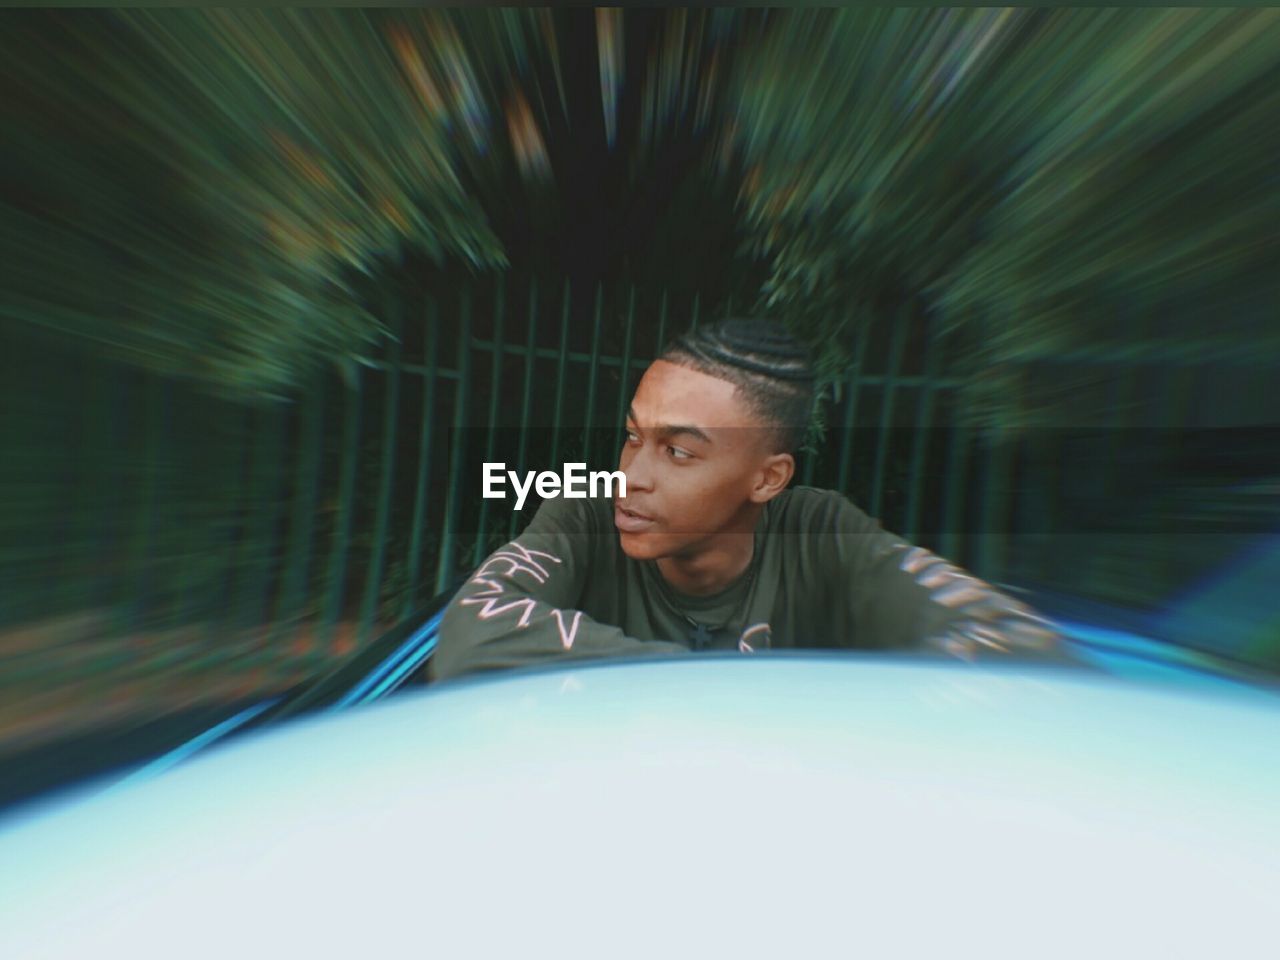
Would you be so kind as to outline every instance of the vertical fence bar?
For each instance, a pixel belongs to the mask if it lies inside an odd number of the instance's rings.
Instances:
[[[27,616],[19,596],[24,592],[16,582],[16,574],[21,564],[21,551],[0,551],[0,629],[20,621]],[[0,373],[6,384],[16,384],[20,360],[13,325],[0,325]],[[20,438],[20,425],[10,410],[0,411],[0,449],[15,451]],[[81,435],[85,437],[94,436],[89,423],[88,411],[93,408],[87,402],[80,405]],[[6,461],[0,463],[0,491],[9,477],[5,468]],[[81,379],[82,385],[88,385],[91,381],[86,370]],[[86,508],[87,500],[82,494],[78,502],[82,510]],[[83,463],[93,462],[88,459],[88,450],[77,451],[84,457]],[[97,565],[91,562],[86,564],[86,571]],[[88,595],[79,598],[80,601],[88,601]],[[91,525],[85,524],[86,532]]]
[[[165,627],[159,615],[167,577],[161,568],[161,553],[167,551],[167,545],[161,542],[161,510],[168,512],[172,495],[162,451],[168,436],[167,421],[170,393],[169,385],[156,374],[148,374],[146,393],[146,451],[142,467],[144,471],[143,519],[145,552],[141,569],[143,591],[139,598],[141,618],[137,623],[143,632],[138,649],[148,664],[140,695],[148,699],[158,694],[160,685],[170,683],[165,657],[173,658],[173,646],[157,648],[153,639],[147,639],[145,635]]]
[[[173,543],[161,541],[162,531],[170,527],[176,517],[173,508],[174,477],[171,469],[173,386],[171,381],[154,376],[148,411],[150,452],[148,456],[148,484],[150,488],[148,499],[148,540],[152,566],[162,559],[167,562],[173,551]],[[152,579],[153,587],[158,586],[162,576],[157,570]],[[164,576],[164,595],[168,595],[171,584]],[[160,596],[152,592],[153,603],[159,604]],[[153,613],[159,614],[161,608],[157,605]]]
[[[131,611],[123,594],[129,588],[131,573],[122,552],[130,547],[127,524],[135,488],[130,482],[128,468],[131,452],[128,435],[122,435],[120,424],[130,422],[129,397],[130,383],[117,364],[108,361],[102,364],[102,376],[99,380],[102,420],[99,426],[102,478],[98,508],[99,535],[96,565],[98,572],[96,605],[100,605],[104,613],[103,632],[106,638],[127,636]],[[87,676],[89,696],[103,698],[111,693],[112,670],[121,660],[120,654],[112,655],[111,662]],[[220,563],[217,577],[210,592],[220,594],[225,588],[224,567]],[[16,588],[11,600],[19,611],[32,615],[32,611],[22,609],[24,599]]]
[[[204,612],[196,599],[207,594],[210,586],[207,573],[197,565],[204,561],[210,540],[208,518],[204,512],[208,505],[206,496],[197,493],[197,483],[204,481],[209,471],[207,464],[198,459],[204,452],[198,453],[188,445],[188,438],[197,435],[190,423],[183,423],[176,432],[173,450],[179,461],[187,466],[183,492],[184,508],[189,511],[177,534],[175,562],[180,565],[182,571],[175,599],[174,623],[184,628],[191,627],[202,618]],[[191,407],[184,403],[181,409],[185,417],[192,417]],[[207,438],[201,436],[200,448],[206,447]],[[101,464],[101,460],[86,461]]]
[[[571,289],[567,280],[564,289],[562,309],[554,409],[552,428],[551,458],[549,466],[553,467],[560,462],[559,453],[566,372],[568,348],[568,335],[571,298]]]
[[[806,449],[802,454],[802,477],[801,482],[806,486],[811,486],[814,479],[818,455],[815,444],[813,449]],[[813,427],[812,419],[816,416],[818,399],[815,394],[814,402],[809,412],[809,418],[804,425],[802,443],[807,443]]]
[[[936,374],[937,344],[936,324],[926,316],[923,321],[928,327],[926,340],[923,384],[920,389],[911,457],[903,535],[906,539],[914,539],[918,534],[921,492],[929,435],[933,414],[934,380]]]
[[[898,378],[902,353],[905,342],[908,323],[902,321],[901,317],[895,315],[889,361],[886,371],[882,404],[878,432],[870,511],[873,517],[880,517],[887,469],[887,457]]]
[[[114,572],[120,564],[120,554],[129,547],[127,520],[135,488],[129,474],[130,460],[133,455],[127,431],[122,426],[130,422],[131,381],[124,371],[112,363],[113,375],[108,379],[115,382],[108,387],[107,446],[112,452],[114,467],[111,478],[115,486],[115,496],[103,505],[103,509],[119,515],[112,518],[105,541],[107,548],[104,554],[104,594],[108,607],[108,633],[117,636],[128,633],[131,613],[127,598],[120,596],[126,585],[127,566],[119,573]],[[224,563],[224,574],[219,577],[220,594],[229,591],[229,581],[226,576],[234,567],[235,540],[233,535],[220,552]],[[238,506],[239,475],[237,471],[229,480],[230,495],[227,501]]]
[[[340,467],[339,504],[331,548],[323,616],[319,631],[319,642],[322,650],[331,651],[334,627],[341,613],[345,589],[346,564],[352,524],[359,437],[362,388],[361,368],[353,365],[344,399],[343,424],[343,436]]]
[[[1056,472],[1049,467],[1049,459],[1052,453],[1051,434],[1046,435],[1044,428],[1034,428],[1022,444],[1026,467],[1022,472],[1024,487],[1016,492],[1017,515],[1015,568],[1025,575],[1028,560],[1032,561],[1035,578],[1049,583],[1055,572],[1048,566],[1057,552],[1052,549],[1052,531],[1055,524],[1055,500],[1054,481]],[[1034,377],[1034,367],[1028,372]]]
[[[966,515],[963,505],[968,466],[970,435],[962,412],[957,416],[953,416],[949,431],[950,435],[945,466],[945,489],[940,522],[940,550],[942,555],[956,562],[963,561],[960,552],[964,544],[962,532]]]
[[[593,330],[590,354],[586,403],[586,419],[584,437],[583,460],[587,465],[588,471],[592,466],[592,444],[595,422],[596,396],[597,391],[603,304],[603,284],[598,284],[596,293]]]
[[[432,445],[438,365],[439,325],[438,305],[433,298],[427,301],[425,313],[425,380],[422,399],[419,456],[414,509],[407,565],[408,572],[406,598],[402,611],[402,618],[410,616],[417,606],[418,584],[421,562],[422,540],[427,509],[432,457]]]
[[[1194,427],[1199,425],[1193,418],[1196,379],[1195,374],[1196,368],[1188,364],[1170,364],[1164,367],[1166,374],[1161,407],[1166,411],[1166,416],[1161,422],[1161,428],[1175,429],[1186,426]],[[1264,379],[1267,375],[1266,369],[1259,367],[1258,374]]]
[[[526,349],[523,373],[523,383],[517,469],[522,476],[527,469],[527,446],[533,398],[533,390],[536,346],[537,342],[536,334],[538,313],[537,306],[537,286],[535,278],[530,287],[526,339]],[[509,539],[514,539],[517,533],[517,511],[510,511],[507,535]]]
[[[289,524],[289,543],[282,586],[277,598],[270,643],[278,641],[286,624],[299,619],[304,600],[314,537],[315,506],[318,492],[320,465],[320,450],[323,420],[323,381],[317,378],[301,399],[302,417],[293,484],[293,507]]]
[[[149,372],[142,375],[144,383],[140,389],[144,426],[142,451],[133,465],[135,471],[141,475],[132,487],[135,491],[134,529],[132,534],[129,565],[132,583],[130,593],[128,622],[130,630],[137,631],[145,625],[145,616],[152,603],[154,592],[154,573],[152,561],[154,553],[156,485],[161,426],[160,419],[161,409],[158,376]]]
[[[1004,509],[1007,505],[1008,496],[1007,485],[1010,472],[1012,445],[1006,438],[999,437],[990,429],[986,429],[982,435],[983,457],[983,476],[978,523],[981,532],[977,544],[976,572],[981,576],[993,581],[1002,576],[1005,568],[1006,529],[1007,525]]]
[[[111,490],[118,489],[111,474],[113,446],[109,442],[111,394],[105,371],[106,363],[93,365],[92,373],[86,371],[87,405],[81,468],[90,490],[82,502],[86,532],[86,578],[81,594],[81,602],[90,610],[103,617],[103,629],[110,629],[110,596],[105,574],[107,547],[112,532],[108,518],[112,515],[106,508]],[[12,575],[0,577],[0,593],[7,593],[8,599],[0,612],[1,622],[12,622],[20,618],[24,606],[16,576],[20,567],[21,553],[16,551],[7,558]],[[17,421],[10,419],[13,439],[5,444],[5,449],[13,449],[19,437]],[[15,371],[19,359],[11,347],[3,356]],[[16,373],[8,379],[16,383]],[[6,420],[0,415],[0,424]]]
[[[246,529],[246,543],[251,550],[250,559],[243,568],[244,585],[241,590],[240,627],[257,631],[263,627],[267,612],[268,583],[275,575],[278,565],[275,556],[275,538],[279,501],[278,478],[279,452],[283,444],[284,423],[282,411],[274,404],[258,411],[251,477],[251,520]],[[257,633],[259,641],[265,641],[265,634]]]
[[[1121,354],[1109,365],[1112,397],[1110,407],[1112,423],[1107,439],[1108,465],[1106,480],[1106,492],[1109,497],[1117,494],[1117,465],[1121,463],[1124,451],[1128,448],[1131,431],[1135,421],[1137,372],[1137,356],[1126,356],[1120,351],[1116,352]],[[1139,318],[1131,326],[1137,339],[1151,341],[1153,332],[1150,311],[1139,311]]]
[[[1143,352],[1139,349],[1119,349],[1111,372],[1117,384],[1118,403],[1113,408],[1109,440],[1107,495],[1115,503],[1133,502],[1133,494],[1121,477],[1121,471],[1128,471],[1129,454],[1135,443],[1143,442],[1146,432],[1140,429],[1140,414],[1143,409],[1140,390],[1143,378]],[[1174,551],[1162,549],[1151,550],[1157,539],[1151,536],[1138,536],[1134,540],[1138,553],[1144,555],[1142,580],[1148,590],[1165,579],[1167,564]],[[1156,331],[1151,310],[1138,307],[1135,320],[1130,326],[1136,340],[1149,343],[1155,339]],[[1248,374],[1247,369],[1240,369],[1235,373],[1243,383]],[[1134,587],[1122,588],[1125,595],[1132,596]],[[1220,377],[1221,367],[1214,371]]]
[[[444,515],[436,580],[435,593],[442,593],[453,579],[456,562],[456,545],[458,514],[460,507],[463,459],[466,451],[467,406],[471,377],[471,299],[469,290],[464,290],[461,298],[457,361],[458,377],[456,381],[454,418]]]
[[[817,453],[813,450],[808,450],[803,455],[803,462],[802,483],[807,486],[812,485],[816,467]],[[805,428],[807,432],[811,424],[806,424]]]
[[[381,459],[372,551],[358,622],[356,638],[357,646],[362,646],[368,637],[369,628],[375,617],[381,592],[393,485],[402,370],[401,344],[403,299],[398,295],[392,307],[391,328],[392,335],[389,347],[386,394],[386,407],[384,411]]]
[[[870,325],[864,321],[860,326],[856,339],[854,360],[846,379],[848,389],[843,416],[843,433],[839,456],[837,489],[845,493],[849,493],[849,476],[852,454],[856,432],[858,397],[861,389],[861,377]]]
[[[942,534],[940,540],[943,555],[952,561],[965,566],[972,566],[975,561],[975,551],[971,548],[970,512],[966,503],[968,476],[974,443],[970,412],[964,408],[969,394],[969,383],[981,373],[967,362],[960,370],[964,382],[954,390],[952,407],[951,428],[945,467],[946,477],[941,522]],[[971,311],[965,315],[966,326],[973,326],[976,318]]]
[[[813,486],[813,476],[818,467],[818,449],[806,449],[802,455],[804,459],[804,469],[801,473],[801,482],[806,486]],[[804,439],[808,438],[809,431],[813,426],[812,422],[805,422],[804,429]],[[813,421],[814,411],[809,410],[809,420]],[[818,398],[814,398],[816,403]]]
[[[233,574],[234,581],[233,590],[234,604],[229,605],[232,623],[237,633],[248,629],[256,590],[255,582],[258,564],[256,536],[260,511],[260,466],[264,431],[261,424],[262,414],[260,408],[246,408],[244,449],[241,468],[244,479],[238,538],[238,548]]]
[[[501,395],[504,332],[505,292],[504,282],[500,280],[496,293],[492,342],[492,353],[491,378],[487,420],[487,430],[485,446],[485,462],[492,462],[494,457],[497,425]],[[477,532],[472,555],[472,567],[478,566],[487,554],[489,499],[481,497]]]
[[[633,331],[636,301],[636,287],[632,286],[630,291],[624,338],[624,343],[615,423],[612,455],[614,460],[606,466],[610,468],[616,466],[617,457],[621,447],[625,419],[630,397],[628,389],[632,354]]]
[[[1171,356],[1160,367],[1159,385],[1153,388],[1156,404],[1148,430],[1161,439],[1161,456],[1170,451],[1169,439],[1177,428],[1191,426],[1192,421],[1187,415],[1189,397],[1186,392],[1189,369],[1179,358]],[[1052,547],[1058,531],[1058,513],[1062,489],[1060,471],[1052,470],[1047,464],[1051,455],[1062,456],[1062,430],[1055,430],[1048,433],[1052,440],[1040,439],[1040,458],[1044,464],[1041,482],[1045,490],[1044,538],[1037,548],[1040,578],[1046,582],[1053,582],[1059,575],[1054,561],[1065,553]],[[1177,550],[1166,549],[1162,543],[1160,549],[1162,582],[1171,587],[1178,577]],[[1258,366],[1254,371],[1253,396],[1264,396],[1270,371]],[[1153,311],[1152,326],[1146,331],[1162,338],[1167,331],[1161,314]],[[1038,435],[1043,437],[1046,431],[1039,431]],[[1034,447],[1031,456],[1037,456]]]
[[[665,290],[661,298],[660,306],[658,332],[655,357],[663,351],[666,345],[666,330],[668,315],[668,296]]]
[[[82,479],[89,485],[82,500],[82,521],[86,530],[88,585],[82,599],[91,609],[98,610],[109,596],[104,579],[99,572],[105,560],[104,544],[109,536],[109,530],[103,530],[109,516],[103,491],[111,486],[109,468],[113,451],[108,439],[112,398],[106,375],[107,364],[93,362],[85,377],[88,399],[85,409],[84,458],[81,465]],[[17,362],[16,351],[8,354],[13,364]],[[16,375],[8,379],[15,382]]]
[[[223,623],[232,631],[243,627],[243,595],[247,580],[244,572],[250,564],[250,533],[253,504],[253,474],[255,425],[252,408],[245,406],[238,420],[239,433],[237,439],[234,465],[235,479],[234,515],[231,526],[231,543],[228,562],[228,584]]]
[[[226,518],[224,593],[217,618],[220,627],[234,626],[234,614],[238,597],[239,575],[243,542],[243,514],[245,510],[246,486],[245,472],[246,448],[249,441],[249,426],[251,422],[247,408],[241,408],[235,417],[235,437],[231,443],[230,474],[226,483],[228,494],[225,501],[230,511]]]

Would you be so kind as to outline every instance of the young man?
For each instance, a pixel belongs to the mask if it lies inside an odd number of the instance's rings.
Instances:
[[[789,648],[931,649],[967,658],[986,652],[1056,653],[1058,638],[1051,625],[1026,607],[936,556],[891,535],[837,492],[791,487],[795,458],[813,407],[813,376],[801,347],[774,323],[737,319],[698,329],[674,342],[646,371],[633,398],[619,467],[626,477],[625,498],[546,500],[521,536],[486,559],[447,607],[430,673],[436,679],[557,659],[686,654],[703,649],[754,651]]]

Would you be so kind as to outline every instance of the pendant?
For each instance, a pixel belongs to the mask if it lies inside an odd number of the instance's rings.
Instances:
[[[694,622],[693,626],[692,639],[694,650],[701,651],[710,645],[712,641],[712,636],[707,627],[703,624]]]

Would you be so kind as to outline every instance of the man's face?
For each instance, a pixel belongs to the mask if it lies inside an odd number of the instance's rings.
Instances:
[[[750,412],[732,383],[661,359],[650,365],[635,393],[627,421],[627,439],[621,454],[619,469],[627,476],[626,497],[615,502],[615,520],[624,553],[637,560],[695,554],[718,534],[739,529],[743,517],[761,500],[758,486],[767,462],[778,459],[769,448],[770,430]]]

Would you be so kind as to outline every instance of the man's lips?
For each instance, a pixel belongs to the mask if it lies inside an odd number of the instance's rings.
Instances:
[[[650,517],[624,507],[619,504],[615,503],[615,527],[624,532],[640,532],[652,526],[655,521]]]

